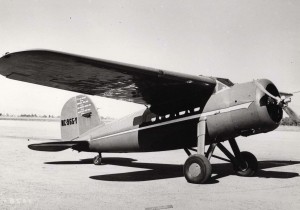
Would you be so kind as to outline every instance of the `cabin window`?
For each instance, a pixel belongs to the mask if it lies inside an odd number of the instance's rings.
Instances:
[[[150,113],[146,115],[146,122],[152,121],[152,118],[156,118],[156,115],[152,113]]]
[[[200,109],[200,107],[197,107],[193,109],[195,110],[193,111],[198,112]]]
[[[170,116],[170,114],[168,114],[164,116],[166,117],[164,118],[169,118]]]
[[[152,117],[154,118],[151,118],[151,122],[155,122],[156,121],[156,117]]]
[[[178,113],[180,114],[178,115],[184,115],[186,111],[182,111]]]

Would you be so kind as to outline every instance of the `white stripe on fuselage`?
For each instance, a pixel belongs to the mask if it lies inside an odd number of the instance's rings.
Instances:
[[[210,116],[212,115],[216,115],[221,113],[225,113],[242,109],[248,109],[249,107],[253,102],[249,102],[242,104],[237,105],[222,109],[211,111],[203,113],[185,117],[164,122],[151,125],[143,127],[133,129],[117,133],[108,135],[107,136],[99,137],[91,140],[100,140],[102,139],[111,137],[125,134],[129,133],[146,129],[154,128],[155,127],[167,125],[175,123],[189,120],[197,118]]]

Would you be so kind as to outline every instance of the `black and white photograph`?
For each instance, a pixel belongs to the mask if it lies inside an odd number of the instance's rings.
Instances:
[[[268,210],[300,210],[300,0],[115,0],[111,1],[97,0],[0,0],[0,209],[72,209],[159,210],[163,209],[196,210],[234,209],[239,210],[257,209]]]

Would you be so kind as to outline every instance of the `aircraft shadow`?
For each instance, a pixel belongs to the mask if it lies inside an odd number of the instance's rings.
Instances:
[[[282,179],[293,178],[299,176],[299,174],[294,172],[274,171],[267,171],[263,169],[271,169],[273,168],[285,166],[299,164],[300,162],[300,161],[285,161],[271,160],[269,161],[258,161],[258,170],[254,177],[265,178],[271,178]],[[231,165],[231,163],[220,163],[218,164],[214,164],[212,165],[213,169],[213,173],[217,175],[211,177],[213,179],[217,180],[230,175],[236,175]]]
[[[102,158],[102,161],[103,165],[108,164],[117,165],[118,162],[121,166],[124,163],[129,162],[131,162],[130,163],[138,160],[130,158],[114,157],[105,157],[107,158]],[[46,164],[63,165],[81,164],[93,164],[93,159],[91,158],[87,158],[89,159],[82,159],[78,161],[60,161],[44,162]]]
[[[137,160],[129,158],[112,158],[102,158],[103,165],[107,164],[112,165],[147,169],[147,170],[114,174],[110,174],[90,176],[90,178],[95,180],[110,181],[130,182],[141,181],[148,181],[155,180],[172,178],[183,177],[183,165],[179,164],[168,164],[150,163],[146,163],[136,162]],[[299,176],[299,174],[294,172],[272,171],[267,171],[263,169],[273,168],[297,164],[300,164],[300,161],[284,161],[272,160],[270,161],[259,161],[258,171],[255,176],[261,178],[269,178],[284,179],[293,178]],[[214,174],[210,180],[207,184],[213,184],[218,183],[221,178],[226,177],[231,175],[235,175],[235,172],[233,171],[231,163],[219,163],[215,164],[212,164],[213,171],[211,172]],[[45,164],[56,164],[60,165],[77,164],[93,164],[93,159],[83,159],[78,161],[65,161],[45,162]]]

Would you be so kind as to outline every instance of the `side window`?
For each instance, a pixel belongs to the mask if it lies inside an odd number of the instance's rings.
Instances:
[[[152,113],[151,113],[147,115],[146,118],[146,122],[150,122],[150,121],[154,122],[155,120],[152,118],[156,118],[156,115]]]

